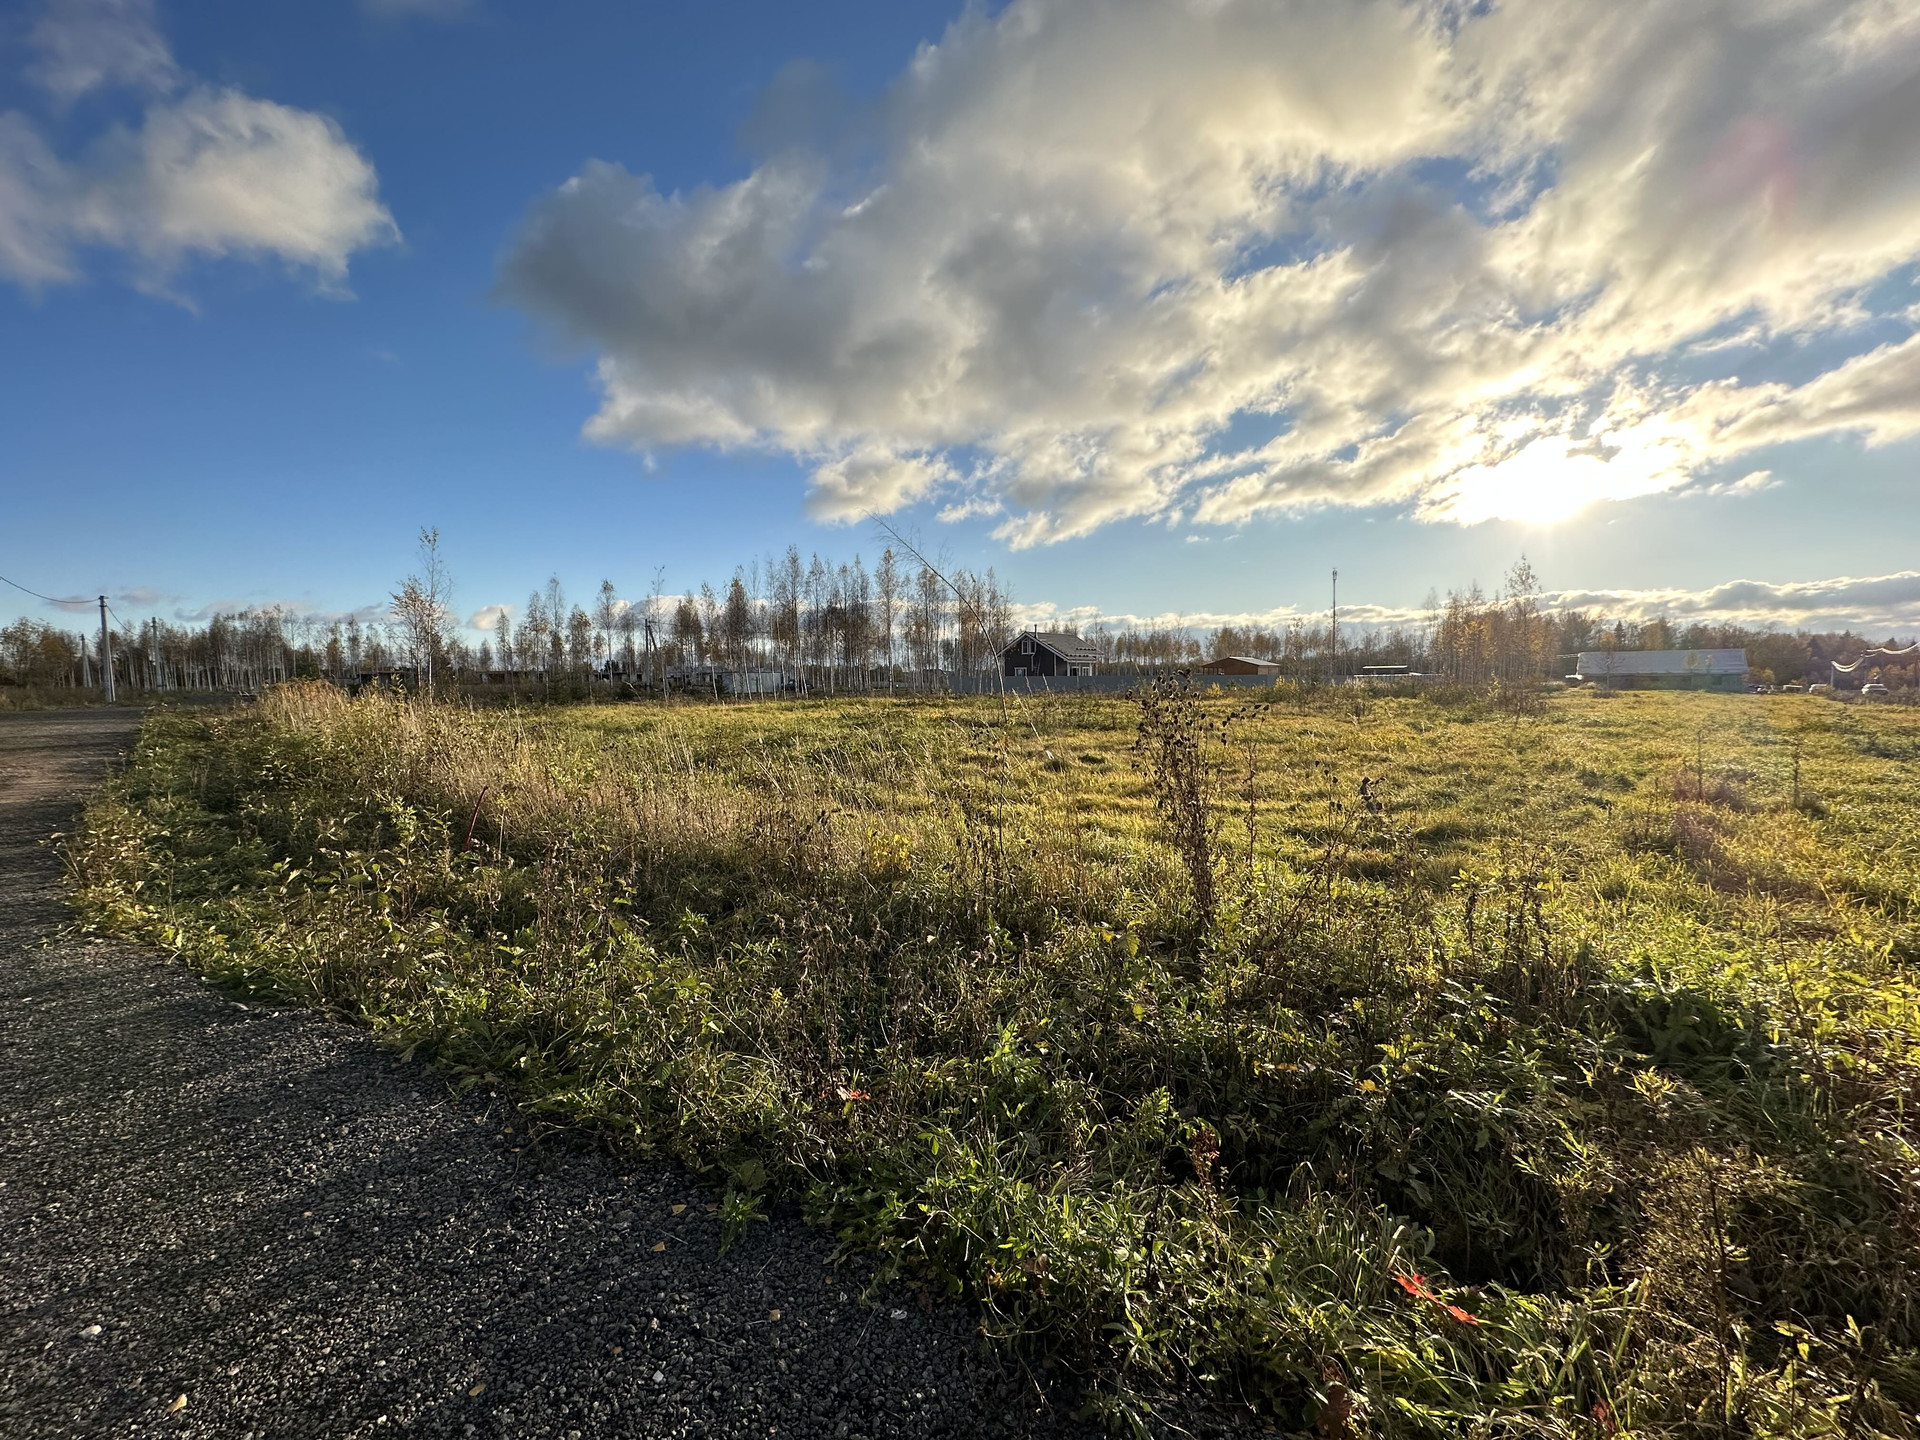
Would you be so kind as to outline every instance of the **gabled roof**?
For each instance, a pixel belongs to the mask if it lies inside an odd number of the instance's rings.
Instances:
[[[1205,662],[1202,667],[1231,662],[1244,664],[1262,668],[1279,669],[1280,662],[1272,659],[1239,655],[1217,656]]]
[[[1012,651],[1017,651],[1021,639],[1030,638],[1071,664],[1093,664],[1099,661],[1098,651],[1082,637],[1066,632],[1023,631],[1008,648]]]

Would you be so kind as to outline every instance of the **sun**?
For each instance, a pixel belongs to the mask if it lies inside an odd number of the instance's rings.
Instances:
[[[1669,490],[1684,482],[1687,470],[1676,463],[1669,445],[1630,432],[1607,436],[1605,446],[1584,442],[1578,446],[1561,434],[1538,436],[1496,462],[1469,466],[1448,477],[1421,508],[1421,518],[1471,525],[1494,519],[1544,527],[1564,522],[1602,501],[1618,501]]]

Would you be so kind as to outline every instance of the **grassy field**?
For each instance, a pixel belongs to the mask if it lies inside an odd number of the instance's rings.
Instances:
[[[463,712],[303,686],[225,716],[155,715],[127,772],[98,797],[69,850],[89,923],[159,941],[231,986],[336,1007],[470,1083],[507,1083],[551,1122],[675,1156],[711,1177],[732,1233],[794,1196],[846,1242],[961,1294],[1005,1344],[1086,1376],[1091,1404],[1119,1426],[1152,1427],[1155,1398],[1193,1384],[1261,1410],[1279,1429],[1337,1435],[1915,1435],[1920,1401],[1920,1156],[1913,1113],[1920,1018],[1920,712],[1793,697],[1557,694],[1534,713],[1351,694],[899,701]]]

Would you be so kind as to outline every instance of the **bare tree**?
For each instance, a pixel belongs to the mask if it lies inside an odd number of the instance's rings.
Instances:
[[[594,608],[593,619],[597,634],[599,657],[611,672],[614,655],[614,635],[624,608],[611,579],[603,579]]]
[[[893,549],[889,546],[883,552],[875,573],[875,585],[877,596],[879,637],[882,661],[886,668],[887,686],[890,694],[894,688],[895,643],[898,610],[903,590],[903,579]]]
[[[697,601],[699,608],[703,640],[700,657],[701,664],[717,665],[721,663],[718,656],[724,640],[719,622],[720,602],[710,582],[702,582]]]
[[[452,581],[440,553],[437,527],[426,527],[420,531],[418,549],[420,571],[407,576],[400,589],[391,596],[391,611],[414,668],[423,676],[422,692],[430,698],[434,691],[436,661],[445,654],[452,627],[451,609]]]

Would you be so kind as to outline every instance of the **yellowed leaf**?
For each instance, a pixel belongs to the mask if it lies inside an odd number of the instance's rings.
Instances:
[[[181,1394],[167,1406],[167,1413],[172,1414],[182,1411],[187,1406],[187,1398],[186,1394]]]
[[[477,1397],[488,1388],[485,1382],[475,1383],[469,1390],[468,1395]]]
[[[686,1204],[675,1204],[671,1206],[671,1213],[677,1216],[683,1212],[686,1208]]]
[[[653,1252],[664,1252],[667,1247],[665,1241],[659,1241],[654,1244],[652,1248]]]

